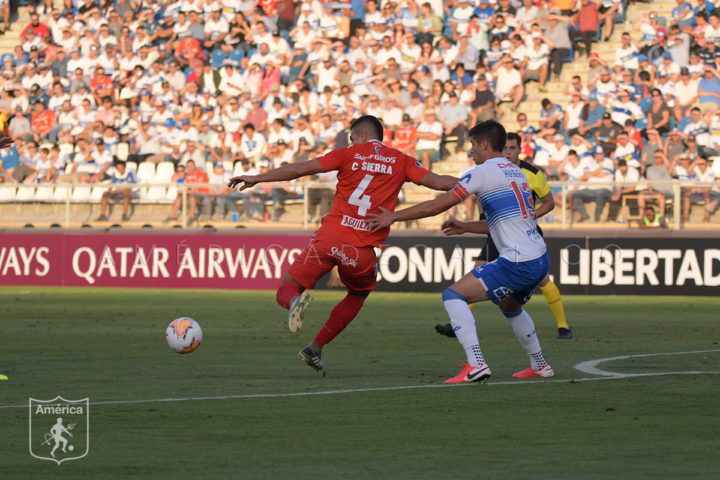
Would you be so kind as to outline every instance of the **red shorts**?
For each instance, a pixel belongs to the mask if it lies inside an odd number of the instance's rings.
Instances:
[[[359,247],[344,243],[340,240],[325,236],[320,237],[314,236],[310,243],[294,261],[290,268],[288,273],[294,280],[307,289],[312,289],[320,278],[337,266],[340,278],[344,285],[351,290],[364,291],[375,290],[377,281],[377,257],[373,246]]]

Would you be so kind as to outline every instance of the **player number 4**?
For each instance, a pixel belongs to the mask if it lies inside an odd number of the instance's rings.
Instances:
[[[368,210],[372,206],[369,195],[364,194],[365,191],[374,177],[368,173],[358,185],[351,195],[348,202],[350,204],[358,207],[358,214],[361,216],[365,216]]]

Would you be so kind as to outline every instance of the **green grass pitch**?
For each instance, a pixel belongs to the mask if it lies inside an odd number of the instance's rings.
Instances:
[[[443,381],[460,371],[455,362],[465,357],[457,341],[436,335],[433,324],[447,321],[439,295],[372,293],[357,319],[324,352],[327,376],[318,375],[297,359],[297,352],[317,332],[342,292],[316,292],[299,335],[286,332],[286,312],[275,304],[274,292],[182,291],[13,287],[0,289],[0,372],[10,378],[0,382],[0,478],[5,479],[399,479],[403,478],[478,479],[720,479],[717,436],[720,429],[720,302],[717,298],[615,297],[565,297],[566,310],[576,338],[570,341],[554,341],[555,321],[540,294],[526,307],[533,317],[547,358],[557,373],[553,380],[512,380],[512,373],[527,366],[528,360],[501,314],[490,304],[473,306],[484,354],[494,373],[488,384],[444,387]],[[71,399],[90,397],[90,448],[87,457],[58,464],[33,458],[28,451],[28,398],[51,399],[58,395]],[[171,353],[163,338],[166,325],[177,316],[193,316],[203,327],[204,341],[197,351],[187,356]],[[607,379],[575,369],[579,362],[624,357],[596,364],[599,369],[619,374]]]

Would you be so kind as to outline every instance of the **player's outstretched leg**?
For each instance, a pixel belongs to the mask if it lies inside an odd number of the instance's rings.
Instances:
[[[550,365],[546,362],[542,352],[532,319],[524,309],[521,308],[516,311],[509,311],[503,310],[503,312],[508,319],[519,342],[528,355],[530,360],[530,367],[514,374],[513,377],[518,378],[536,378],[541,377],[545,378],[554,376],[554,372]]]
[[[445,381],[445,383],[462,383],[481,382],[488,379],[491,375],[491,371],[485,361],[480,347],[476,329],[475,320],[464,296],[452,288],[447,288],[442,295],[444,306],[450,318],[453,329],[467,356],[467,363],[459,362],[463,368],[458,375]]]
[[[301,286],[290,277],[286,276],[277,291],[276,295],[276,299],[279,305],[289,310],[288,317],[288,328],[290,332],[295,333],[302,327],[304,314],[305,311],[312,301],[311,295],[305,288]]]
[[[322,348],[340,334],[355,317],[359,312],[364,302],[365,298],[369,295],[370,291],[353,291],[349,290],[345,298],[338,303],[332,310],[329,318],[315,337],[304,349],[299,352],[299,358],[305,363],[315,370],[319,371],[324,368],[321,358],[322,352]]]
[[[456,338],[455,332],[451,323],[445,324],[436,324],[435,329],[438,334],[451,338]],[[488,258],[493,253],[489,253],[485,250],[489,247],[486,244],[486,246],[481,253],[476,259],[474,266],[476,268],[488,262],[480,258]],[[496,249],[493,242],[491,249],[495,250],[494,258],[496,258],[499,254],[496,253]],[[472,308],[473,303],[468,305]]]
[[[324,367],[321,357],[322,353],[321,354],[322,347],[320,347],[314,339],[309,344],[298,353],[299,359],[312,368],[317,371],[321,371]]]
[[[288,316],[288,328],[291,333],[296,333],[303,325],[304,312],[312,301],[312,297],[309,291],[305,290],[291,301]]]
[[[543,294],[555,318],[558,329],[558,333],[555,337],[555,339],[572,339],[572,332],[567,322],[561,295],[555,283],[550,280],[549,276],[546,275],[544,279],[540,282],[539,287]]]

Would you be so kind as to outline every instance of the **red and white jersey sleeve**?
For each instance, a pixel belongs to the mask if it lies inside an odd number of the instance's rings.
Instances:
[[[380,207],[394,211],[401,187],[407,180],[417,184],[429,171],[417,165],[415,158],[411,157],[376,140],[367,143],[334,150],[317,159],[325,171],[338,170],[338,182],[331,211],[324,217],[322,225],[318,232],[337,238],[356,246],[381,246],[389,233],[389,227],[373,233],[368,225],[368,213],[381,213]]]

